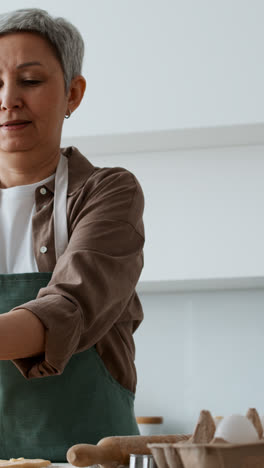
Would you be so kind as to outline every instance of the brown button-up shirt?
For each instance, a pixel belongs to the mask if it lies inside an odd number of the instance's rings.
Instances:
[[[68,160],[69,179],[67,199],[67,214],[69,243],[64,253],[56,263],[54,243],[53,214],[54,180],[45,184],[46,194],[41,193],[38,188],[35,193],[36,213],[33,218],[33,234],[34,250],[39,272],[52,272],[51,280],[45,288],[40,289],[37,298],[18,307],[28,309],[41,320],[46,330],[45,339],[45,352],[40,355],[12,361],[27,379],[61,374],[72,355],[95,346],[106,367],[114,378],[124,387],[134,392],[136,387],[136,372],[134,364],[135,350],[132,334],[136,330],[143,318],[142,308],[135,289],[143,266],[144,229],[142,219],[144,204],[144,197],[139,183],[133,174],[122,168],[99,168],[94,166],[74,147],[61,149]]]

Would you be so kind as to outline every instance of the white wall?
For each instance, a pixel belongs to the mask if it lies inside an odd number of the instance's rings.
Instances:
[[[226,124],[260,122],[264,120],[264,96],[263,92],[264,72],[263,50],[264,36],[263,22],[264,4],[262,0],[76,0],[22,0],[10,0],[0,4],[0,12],[17,8],[37,6],[48,10],[51,14],[64,16],[72,21],[80,30],[84,37],[86,45],[86,57],[84,71],[88,84],[85,99],[78,111],[65,124],[64,135],[87,135],[221,125]]]
[[[264,316],[263,312],[264,290],[225,291],[205,291],[197,293],[171,294],[140,294],[145,313],[145,319],[135,334],[135,339],[137,352],[136,361],[138,372],[138,387],[136,399],[136,415],[141,416],[164,416],[164,433],[178,433],[191,432],[198,418],[200,410],[207,409],[214,415],[229,415],[233,413],[246,414],[248,407],[256,407],[260,415],[264,414],[263,390],[264,386],[263,366],[264,346]]]

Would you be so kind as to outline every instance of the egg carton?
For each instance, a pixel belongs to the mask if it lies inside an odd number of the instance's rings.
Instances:
[[[190,444],[186,443],[168,444],[147,444],[153,456],[158,468],[264,468],[264,442],[260,442],[248,444],[209,444]]]
[[[159,468],[264,468],[264,449],[263,428],[258,414],[255,408],[250,408],[246,416],[238,415],[232,415],[222,420],[217,428],[213,418],[210,412],[206,410],[202,410],[195,428],[193,435],[187,440],[176,443],[152,443],[147,445],[150,450],[158,467]]]

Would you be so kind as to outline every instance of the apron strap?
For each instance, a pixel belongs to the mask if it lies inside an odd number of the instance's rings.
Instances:
[[[68,178],[68,158],[61,154],[55,177],[54,209],[53,211],[54,225],[54,237],[56,260],[63,254],[68,244],[67,212],[67,200]]]

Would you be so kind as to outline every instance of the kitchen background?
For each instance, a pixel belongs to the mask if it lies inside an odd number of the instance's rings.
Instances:
[[[76,0],[48,0],[28,1],[11,0],[0,4],[0,12],[27,7],[44,8],[52,14],[68,18],[79,28],[86,42],[86,55],[83,73],[87,79],[87,91],[81,107],[64,124],[63,145],[77,145],[95,165],[122,166],[132,170],[141,182],[145,195],[145,223],[146,233],[145,266],[138,285],[138,292],[144,308],[145,320],[135,335],[137,349],[138,387],[135,412],[139,416],[164,416],[164,433],[188,432],[192,430],[201,409],[210,409],[214,415],[226,415],[236,412],[245,413],[249,407],[256,407],[264,415],[264,381],[263,372],[264,350],[264,185],[263,181],[264,167],[264,2],[260,0]]]

